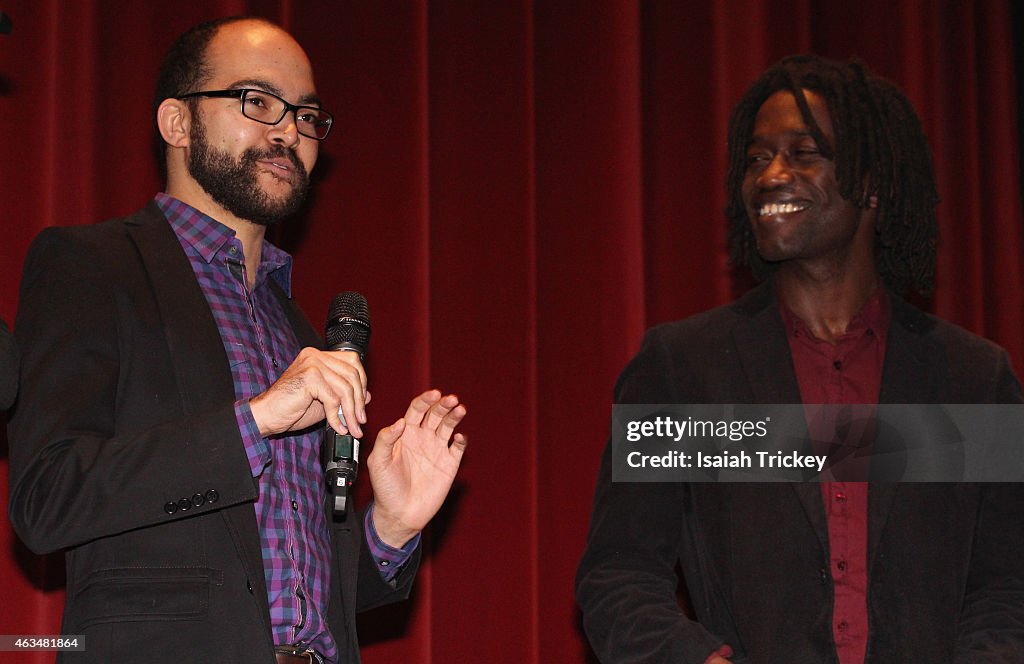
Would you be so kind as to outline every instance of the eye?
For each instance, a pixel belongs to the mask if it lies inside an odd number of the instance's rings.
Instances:
[[[812,160],[817,158],[821,153],[817,146],[813,141],[807,140],[802,140],[792,147],[792,153],[795,159],[800,160]]]
[[[747,153],[745,163],[747,169],[761,168],[769,162],[771,157],[765,153],[760,152],[758,153]]]
[[[247,95],[245,100],[247,105],[256,108],[263,109],[267,107],[267,99],[258,93],[250,92]]]

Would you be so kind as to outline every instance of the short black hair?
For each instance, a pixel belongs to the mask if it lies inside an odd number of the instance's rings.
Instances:
[[[756,278],[765,279],[776,267],[760,258],[741,192],[747,163],[746,154],[758,110],[769,96],[782,89],[793,93],[802,116],[823,154],[834,160],[841,197],[859,207],[866,207],[873,196],[877,199],[875,265],[888,287],[901,294],[914,290],[926,295],[931,291],[934,279],[938,225],[935,208],[939,200],[931,152],[919,119],[909,99],[892,83],[868,72],[861,61],[837,62],[813,55],[798,55],[784,58],[753,83],[733,111],[728,133],[729,169],[727,177],[730,258],[734,262],[749,265]],[[810,90],[825,99],[834,131],[834,145],[827,141],[811,113],[803,90]]]
[[[222,26],[243,21],[257,21],[276,26],[272,21],[260,17],[244,16],[231,16],[205,22],[192,27],[177,38],[170,47],[162,62],[156,83],[152,105],[152,112],[155,123],[157,110],[164,99],[180,97],[185,94],[198,91],[211,75],[210,67],[206,57],[209,45]],[[161,168],[165,167],[166,147],[157,127],[156,140]],[[197,101],[193,98],[186,101],[191,109],[195,110]]]

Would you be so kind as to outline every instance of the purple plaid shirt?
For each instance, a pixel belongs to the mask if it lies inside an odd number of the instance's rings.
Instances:
[[[320,462],[321,432],[317,430],[303,435],[262,438],[250,411],[249,399],[265,391],[293,361],[300,349],[293,330],[268,280],[273,279],[289,297],[292,260],[289,255],[265,241],[253,290],[248,290],[241,242],[235,236],[234,231],[185,203],[161,193],[154,199],[167,218],[187,256],[217,324],[231,368],[236,393],[235,414],[253,477],[258,478],[259,497],[254,506],[259,527],[274,642],[278,645],[298,645],[316,650],[328,662],[337,662],[337,647],[325,621],[329,589],[330,538],[325,510],[325,485]],[[369,549],[384,580],[392,580],[418,543],[418,537],[400,551],[381,542],[372,525],[372,507],[366,513],[364,529]]]

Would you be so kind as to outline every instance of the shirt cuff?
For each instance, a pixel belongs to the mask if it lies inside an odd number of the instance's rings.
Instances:
[[[724,644],[709,655],[705,662],[707,664],[716,657],[722,657],[727,658],[733,656],[733,650],[728,644]]]
[[[267,441],[261,436],[252,414],[250,405],[248,400],[240,400],[235,402],[234,409],[236,419],[249,465],[254,478],[259,477],[271,460],[271,453]]]
[[[364,529],[369,550],[371,555],[382,578],[386,582],[392,581],[399,573],[419,544],[421,537],[420,533],[415,536],[399,550],[385,543],[380,539],[373,522],[373,506],[372,502],[365,513],[364,522]]]

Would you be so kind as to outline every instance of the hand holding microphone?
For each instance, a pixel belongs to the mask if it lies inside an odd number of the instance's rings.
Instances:
[[[365,336],[361,350],[353,346],[361,338],[352,331],[360,328],[347,313],[336,309],[335,305],[344,297],[345,306],[350,306],[350,296],[363,297],[357,293],[344,293],[336,297],[329,314],[328,331],[330,350],[324,351],[312,348],[304,348],[293,362],[270,388],[250,401],[250,408],[262,436],[267,436],[310,428],[325,419],[336,432],[362,438],[361,425],[367,422],[365,407],[370,400],[366,375],[361,359],[369,334],[368,315],[365,320]],[[364,297],[362,303],[364,313],[366,306]],[[332,326],[331,320],[341,321]],[[331,340],[333,328],[335,341]]]

